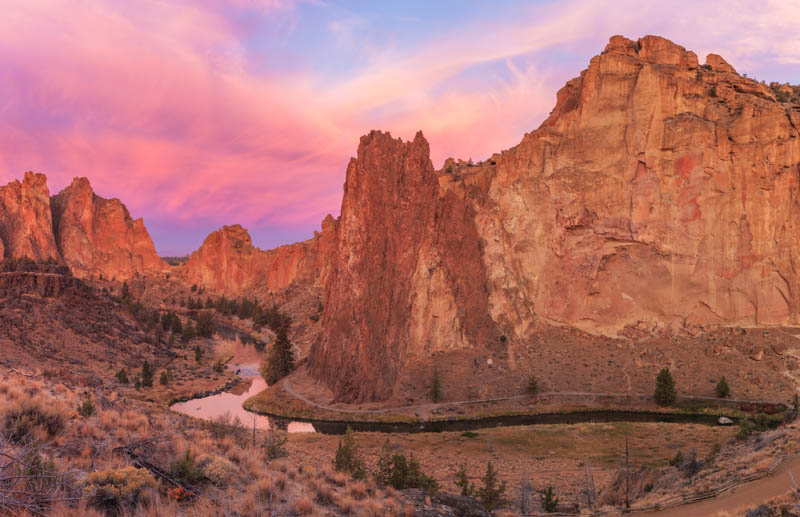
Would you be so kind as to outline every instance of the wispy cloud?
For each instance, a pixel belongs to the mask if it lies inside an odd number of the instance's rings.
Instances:
[[[634,38],[650,33],[664,35],[695,51],[721,53],[738,69],[760,78],[800,81],[800,35],[792,22],[800,18],[800,5],[791,2],[733,3],[723,13],[716,2],[690,1],[656,4],[624,0],[610,4],[586,0],[528,5],[512,4],[485,17],[464,18],[455,8],[446,29],[427,33],[425,21],[387,26],[374,25],[416,16],[358,14],[331,3],[281,0],[123,1],[10,0],[0,3],[0,59],[4,73],[0,88],[0,180],[9,180],[32,168],[47,173],[57,190],[75,176],[89,176],[100,195],[121,197],[134,213],[195,231],[198,246],[208,226],[238,222],[250,226],[282,228],[281,238],[294,231],[302,239],[329,212],[338,213],[345,166],[361,134],[376,127],[409,139],[420,128],[429,139],[436,164],[448,156],[480,159],[518,142],[524,132],[534,129],[554,105],[556,90],[601,50],[610,35],[620,33]],[[166,239],[155,242],[162,252],[178,253]]]

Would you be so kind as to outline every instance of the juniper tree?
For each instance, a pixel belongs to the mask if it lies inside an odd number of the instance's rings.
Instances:
[[[492,511],[498,507],[501,503],[506,489],[506,482],[498,482],[497,474],[490,460],[487,465],[487,470],[483,480],[483,486],[477,490],[477,495],[487,511]]]
[[[292,345],[288,338],[286,328],[282,326],[277,332],[276,340],[268,352],[266,357],[260,368],[260,372],[268,385],[274,384],[294,370],[294,355],[292,349]]]
[[[674,404],[677,397],[675,387],[675,382],[668,368],[663,368],[659,373],[657,377],[654,398],[658,405],[665,406],[669,406]]]
[[[730,388],[725,376],[723,375],[716,386],[715,391],[718,398],[728,398],[730,395]]]

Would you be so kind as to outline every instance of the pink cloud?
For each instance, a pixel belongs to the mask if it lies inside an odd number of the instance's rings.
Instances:
[[[334,77],[323,76],[306,62],[274,64],[248,47],[247,40],[254,36],[231,9],[285,21],[290,31],[304,20],[296,2],[276,0],[142,2],[41,0],[36,2],[18,0],[0,4],[0,59],[5,77],[0,86],[0,180],[10,180],[33,168],[49,175],[53,191],[65,186],[73,176],[88,176],[100,195],[121,197],[134,214],[191,225],[197,219],[262,226],[313,227],[329,212],[338,213],[346,164],[362,134],[375,127],[409,139],[420,128],[430,141],[435,164],[450,156],[480,159],[517,143],[525,132],[534,129],[554,105],[556,90],[600,51],[609,35],[621,33],[633,38],[649,33],[661,34],[699,53],[719,52],[741,71],[800,63],[800,36],[792,23],[800,14],[796,5],[771,1],[767,7],[742,2],[723,14],[711,3],[689,1],[656,5],[624,0],[613,5],[585,0],[527,8],[490,20],[456,20],[451,30],[428,36],[409,48],[375,45],[343,32],[343,23],[326,23],[331,36],[359,57],[360,66]],[[541,57],[561,48],[583,57],[567,69]]]

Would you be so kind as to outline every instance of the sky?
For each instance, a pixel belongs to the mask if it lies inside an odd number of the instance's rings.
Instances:
[[[800,83],[800,0],[728,1],[680,0],[653,2],[645,0],[492,1],[440,0],[391,2],[314,0],[0,0],[0,185],[21,177],[27,169],[47,174],[51,193],[58,192],[78,176],[88,177],[98,196],[120,198],[134,217],[143,217],[160,255],[182,255],[199,247],[207,234],[225,224],[241,224],[251,232],[255,245],[265,249],[311,237],[326,214],[339,215],[346,166],[362,135],[376,128],[409,140],[421,129],[430,143],[433,163],[438,168],[447,157],[479,160],[517,144],[525,133],[536,129],[555,104],[556,91],[601,52],[611,35],[622,34],[634,40],[649,33],[666,37],[698,54],[719,53],[740,72],[761,80]]]

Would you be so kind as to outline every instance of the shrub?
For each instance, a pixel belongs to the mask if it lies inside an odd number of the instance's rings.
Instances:
[[[434,367],[432,375],[431,385],[429,394],[432,402],[437,403],[442,400],[441,383],[440,383],[438,367]]]
[[[677,451],[674,457],[669,460],[669,465],[677,467],[678,466],[684,461],[684,456],[681,450]]]
[[[207,426],[213,438],[217,440],[230,436],[238,442],[242,443],[246,438],[246,430],[238,417],[231,417],[231,413],[227,412],[209,420]]]
[[[438,484],[434,478],[423,473],[413,454],[408,458],[402,454],[391,454],[391,445],[388,438],[382,449],[378,464],[378,469],[375,475],[376,482],[401,490],[417,488],[431,494],[435,493],[438,489]]]
[[[214,485],[221,486],[227,485],[229,480],[235,473],[237,469],[230,461],[215,455],[203,454],[196,459],[196,464],[202,473],[202,477],[211,481]]]
[[[548,486],[540,495],[540,501],[544,510],[549,513],[553,513],[557,511],[558,507],[559,498],[554,494],[554,490],[552,486]]]
[[[197,463],[187,448],[184,455],[178,458],[173,459],[170,466],[170,473],[178,480],[183,482],[192,484],[204,480],[206,476],[202,466]]]
[[[535,376],[530,376],[526,389],[527,393],[532,396],[537,395],[539,390],[538,381]]]
[[[109,470],[92,473],[87,476],[83,492],[91,506],[103,510],[108,514],[114,515],[135,507],[138,503],[142,492],[156,486],[156,481],[148,471],[131,466],[115,470]]]
[[[128,384],[129,380],[126,369],[122,368],[116,373],[116,377],[118,381],[122,384]]]
[[[658,374],[656,382],[656,388],[654,394],[655,401],[662,406],[669,406],[674,404],[677,397],[675,387],[675,382],[668,368],[664,368]]]
[[[167,371],[162,371],[160,375],[160,379],[159,380],[161,385],[167,385],[170,381],[170,373]]]
[[[483,486],[477,490],[477,495],[487,511],[492,511],[502,504],[503,497],[506,489],[506,482],[498,483],[497,474],[490,460],[487,465],[487,470],[483,480]]]
[[[267,384],[272,385],[293,371],[294,367],[294,355],[292,349],[292,345],[288,338],[286,328],[282,327],[278,329],[275,342],[271,347],[263,363],[260,368],[260,372]]]
[[[287,441],[286,433],[270,428],[267,432],[262,446],[268,459],[271,460],[277,459],[288,455],[285,445]]]
[[[52,437],[59,433],[64,427],[64,416],[49,408],[44,408],[38,403],[31,399],[26,399],[6,409],[3,415],[3,432],[11,440],[17,443],[23,443],[34,440],[35,431],[39,429],[46,433],[48,437]]]
[[[348,426],[345,435],[339,442],[333,461],[334,469],[339,472],[344,472],[349,474],[356,479],[364,479],[367,474],[366,468],[360,453],[359,447],[354,438],[352,429]]]
[[[200,346],[196,345],[194,349],[196,363],[201,363],[204,353]]]
[[[727,381],[725,376],[723,375],[716,386],[715,391],[718,398],[728,398],[730,395],[730,388]]]
[[[91,397],[87,396],[83,401],[77,408],[77,411],[79,415],[85,418],[91,416],[95,413],[96,409]]]

